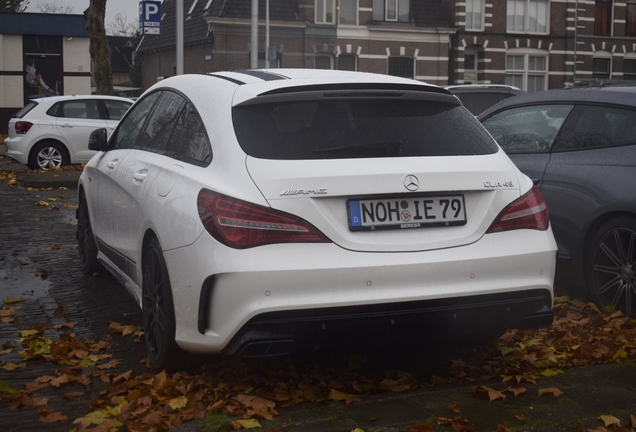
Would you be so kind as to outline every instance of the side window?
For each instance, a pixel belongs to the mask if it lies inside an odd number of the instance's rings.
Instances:
[[[561,127],[572,109],[574,105],[541,105],[515,108],[501,112],[485,120],[483,124],[504,151],[508,153],[526,153],[545,152],[549,151]]]
[[[47,114],[58,117],[67,118],[90,119],[100,119],[100,117],[97,105],[97,101],[93,100],[72,100],[74,101],[61,102],[47,112]]]
[[[142,135],[137,141],[134,147],[160,153],[165,152],[167,144],[182,107],[185,101],[183,97],[174,92],[168,91],[164,91],[160,98],[156,103],[148,121],[147,122]]]
[[[632,144],[636,144],[636,111],[632,110],[602,106],[577,106],[573,111],[570,118],[564,126],[562,132],[554,146],[554,150],[566,150],[596,148]]]
[[[114,120],[120,120],[132,104],[133,103],[128,103],[120,101],[107,100],[103,100],[106,111],[107,119]]]
[[[202,121],[192,104],[187,103],[182,110],[168,142],[167,151],[175,154],[175,158],[201,166],[206,166],[212,161],[212,156],[211,145],[209,141]]]
[[[135,143],[138,136],[153,105],[159,96],[161,92],[154,92],[137,103],[119,125],[114,134],[109,142],[109,148],[114,149],[125,149],[132,148]]]

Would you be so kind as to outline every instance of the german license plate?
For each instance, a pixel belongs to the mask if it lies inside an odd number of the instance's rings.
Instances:
[[[392,229],[406,229],[442,226],[462,225],[466,224],[466,216],[464,200],[464,195],[452,195],[380,199],[362,200],[347,200],[350,230],[354,231]]]

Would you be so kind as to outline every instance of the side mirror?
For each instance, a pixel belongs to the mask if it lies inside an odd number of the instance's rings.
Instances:
[[[102,151],[106,151],[108,142],[107,135],[107,128],[101,128],[93,131],[89,137],[88,148],[89,150]]]

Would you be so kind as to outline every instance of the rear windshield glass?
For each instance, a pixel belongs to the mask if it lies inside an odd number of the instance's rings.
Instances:
[[[38,103],[33,101],[29,101],[24,107],[11,117],[16,118],[22,118],[30,111],[35,107],[39,104]]]
[[[240,106],[233,109],[234,128],[241,147],[250,156],[265,159],[321,159],[465,155],[478,155],[496,153],[498,149],[497,145],[474,117],[462,107],[454,104],[435,101],[386,99],[366,99],[357,99],[281,102]]]

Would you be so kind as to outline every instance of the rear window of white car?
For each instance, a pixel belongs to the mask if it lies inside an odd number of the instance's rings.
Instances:
[[[250,156],[265,159],[322,159],[472,155],[492,154],[498,151],[497,145],[474,117],[461,106],[450,103],[425,100],[377,98],[358,98],[353,99],[309,100],[244,105],[233,108],[233,120],[235,132],[242,149]]]
[[[26,105],[15,114],[11,117],[16,118],[22,118],[29,112],[38,105],[38,102],[30,101],[26,104]]]

